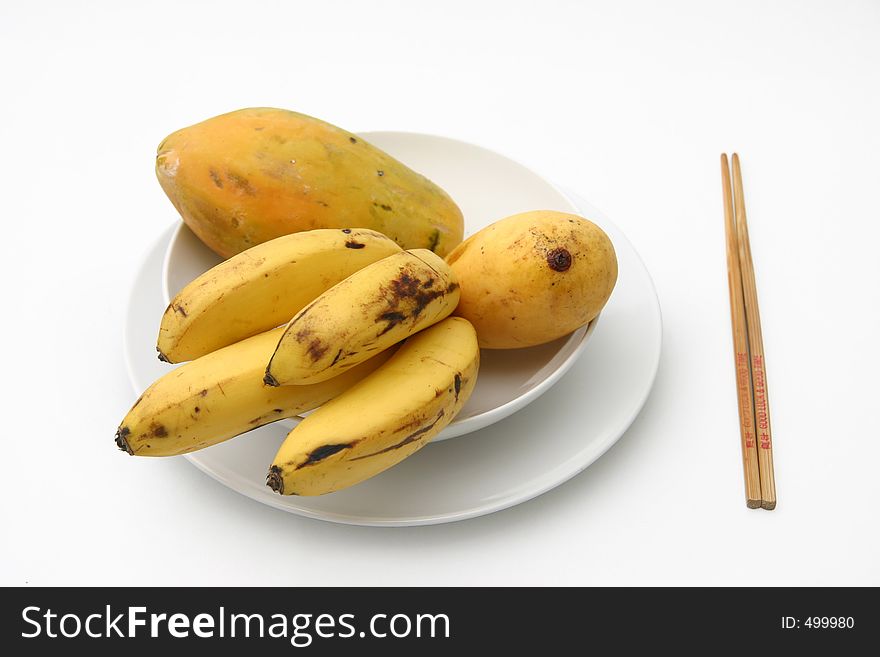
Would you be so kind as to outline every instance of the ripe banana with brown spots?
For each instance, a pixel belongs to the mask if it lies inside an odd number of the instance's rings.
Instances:
[[[293,429],[280,448],[269,470],[267,485],[277,492],[287,495],[319,495],[343,489],[373,476],[398,463],[425,445],[455,417],[469,397],[476,383],[480,354],[475,330],[468,321],[457,317],[450,317],[408,338],[394,355],[376,371],[307,417]]]
[[[389,256],[360,270],[328,290],[299,312],[289,323],[266,369],[266,383],[270,385],[311,384],[329,379],[409,336],[441,320],[453,312],[459,300],[459,290],[455,275],[442,258],[427,249],[414,249]]]
[[[194,359],[243,339],[287,323],[294,315],[326,290],[362,268],[392,254],[401,252],[401,248],[391,239],[373,230],[354,228],[350,229],[320,229],[284,236],[253,247],[221,263],[198,277],[177,294],[164,313],[160,326],[157,348],[163,360],[175,363]]]
[[[116,435],[117,446],[130,454],[141,456],[170,456],[190,452],[216,444],[263,425],[316,408],[344,391],[371,373],[391,356],[392,350],[380,354],[335,378],[315,385],[276,387],[266,386],[263,381],[265,365],[277,344],[283,329],[279,328],[244,340],[201,357],[169,372],[151,385],[137,401],[121,423]]]

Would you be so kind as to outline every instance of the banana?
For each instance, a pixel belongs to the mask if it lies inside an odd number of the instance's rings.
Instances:
[[[253,247],[212,268],[187,285],[170,303],[161,321],[157,347],[161,359],[174,363],[191,360],[238,341],[286,323],[300,310],[326,290],[365,266],[402,250],[393,240],[371,229],[322,229],[287,235]]]
[[[474,328],[466,319],[451,317],[407,339],[393,357],[372,374],[307,417],[291,431],[280,448],[269,470],[267,485],[277,492],[286,495],[319,495],[343,489],[375,475],[394,465],[424,446],[456,416],[470,395],[476,383],[480,353]]]
[[[265,382],[270,385],[311,384],[326,380],[448,316],[458,304],[460,292],[454,275],[443,259],[427,249],[416,249],[391,255],[360,270],[325,292],[291,319],[266,369]]]
[[[278,328],[220,349],[172,370],[152,384],[137,401],[122,422],[116,434],[116,446],[132,455],[147,456],[166,456],[183,454],[210,446],[274,421],[316,408],[342,392],[372,372],[390,357],[391,351],[378,355],[338,377],[320,384],[279,388],[264,386],[263,379],[265,365],[284,329]]]

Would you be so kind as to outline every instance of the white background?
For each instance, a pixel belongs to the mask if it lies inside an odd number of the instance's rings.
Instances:
[[[238,2],[67,3],[3,2],[0,8],[0,187],[2,191],[2,458],[0,462],[0,584],[355,584],[880,584],[880,432],[877,419],[880,256],[880,77],[880,3],[876,2],[323,2]],[[491,516],[449,525],[406,529],[357,528],[304,519],[264,507],[223,487],[180,459],[138,461],[116,452],[112,434],[135,397],[122,364],[122,331],[128,290],[144,250],[175,217],[152,172],[155,147],[168,132],[225,111],[257,104],[297,109],[353,130],[400,129],[448,135],[498,149],[583,195],[622,228],[642,255],[656,283],[664,314],[664,351],[655,389],[639,419],[615,447],[583,474],[536,500]],[[764,327],[775,439],[779,507],[773,514],[744,508],[732,363],[718,159],[724,149],[741,152]]]

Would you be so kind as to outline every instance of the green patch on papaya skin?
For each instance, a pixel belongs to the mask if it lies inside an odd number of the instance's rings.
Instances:
[[[436,228],[432,233],[429,239],[429,243],[427,248],[431,251],[434,252],[439,242],[440,238],[440,231]]]

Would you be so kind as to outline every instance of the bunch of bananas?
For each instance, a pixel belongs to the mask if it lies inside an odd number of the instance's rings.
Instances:
[[[155,381],[135,403],[116,431],[117,447],[139,457],[180,455],[213,445],[263,425],[317,408],[287,435],[268,471],[267,485],[281,494],[318,495],[346,488],[391,467],[424,446],[456,416],[474,389],[479,365],[479,346],[474,328],[465,318],[449,317],[459,303],[459,287],[453,271],[441,257],[426,249],[403,250],[392,240],[373,230],[355,229],[320,229],[283,236],[243,251],[196,278],[173,299],[162,317],[157,346],[161,360],[184,364]]]

